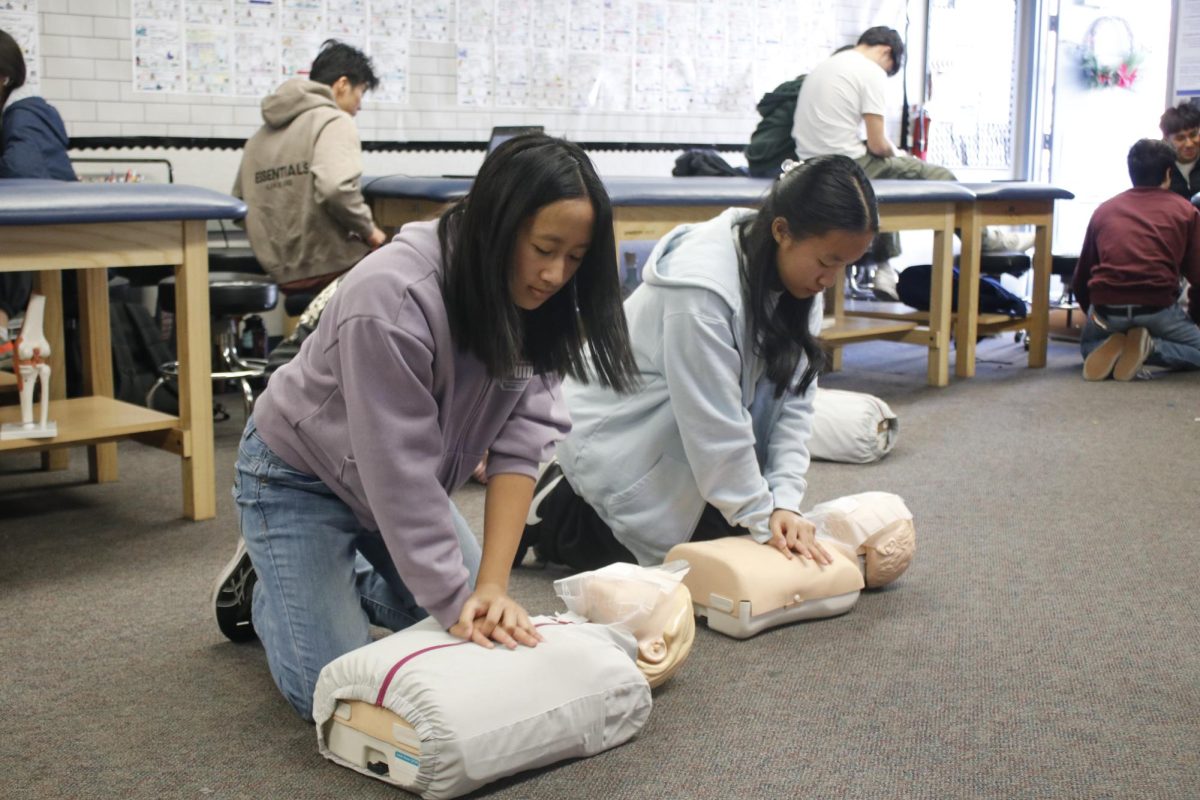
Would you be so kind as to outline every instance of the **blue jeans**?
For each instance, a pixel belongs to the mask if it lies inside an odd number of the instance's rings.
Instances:
[[[1191,370],[1200,369],[1200,328],[1177,303],[1153,314],[1130,315],[1116,314],[1101,314],[1093,308],[1089,310],[1089,314],[1082,331],[1080,345],[1084,359],[1112,334],[1125,332],[1134,327],[1144,327],[1150,332],[1153,350],[1144,363],[1174,370]]]
[[[257,576],[253,599],[253,626],[265,650],[271,674],[280,691],[302,717],[311,721],[314,689],[320,669],[336,658],[371,642],[369,625],[401,630],[427,616],[404,585],[380,535],[363,528],[350,508],[320,479],[290,467],[262,441],[250,417],[240,444],[232,492],[239,509],[240,529]],[[457,535],[472,585],[477,577],[481,555],[480,545],[457,509],[451,505]]]

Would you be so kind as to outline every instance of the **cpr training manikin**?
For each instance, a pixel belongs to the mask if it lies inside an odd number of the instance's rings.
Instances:
[[[910,564],[916,543],[911,513],[898,495],[872,491],[822,503],[806,513],[834,562],[824,566],[800,557],[789,559],[775,549],[742,536],[678,545],[669,552],[664,566],[653,568],[621,563],[555,581],[555,590],[569,610],[533,619],[545,640],[536,647],[486,649],[454,637],[429,619],[342,656],[322,669],[314,696],[314,716],[321,753],[331,760],[428,798],[455,798],[502,777],[576,757],[593,755],[624,743],[638,733],[650,715],[651,691],[675,675],[690,653],[695,635],[694,615],[704,616],[712,629],[741,639],[784,623],[843,614],[851,609],[864,587],[877,588],[896,580]],[[496,687],[521,687],[521,691],[496,691]]]

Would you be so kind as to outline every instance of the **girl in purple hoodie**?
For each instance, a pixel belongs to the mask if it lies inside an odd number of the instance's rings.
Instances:
[[[369,623],[397,630],[431,614],[451,633],[484,646],[535,646],[539,638],[525,610],[506,593],[509,573],[529,507],[537,469],[570,428],[559,386],[560,375],[594,379],[619,391],[630,389],[636,373],[620,298],[609,199],[586,154],[570,142],[538,134],[513,138],[485,159],[469,195],[434,221],[406,224],[392,242],[365,258],[345,277],[295,359],[273,375],[244,430],[233,489],[240,511],[242,540],[213,591],[221,631],[235,641],[259,636],[278,687],[301,715],[309,719],[316,676],[328,661],[370,642]],[[490,454],[482,550],[450,499],[486,451]]]

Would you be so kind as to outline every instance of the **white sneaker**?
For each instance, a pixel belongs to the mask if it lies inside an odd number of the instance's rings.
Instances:
[[[1035,235],[1031,233],[1015,231],[1006,231],[991,227],[983,228],[981,248],[983,252],[996,252],[1007,251],[1024,252],[1033,247],[1035,242]]]
[[[877,299],[889,301],[900,301],[896,289],[898,282],[898,271],[886,260],[876,264],[872,287]]]

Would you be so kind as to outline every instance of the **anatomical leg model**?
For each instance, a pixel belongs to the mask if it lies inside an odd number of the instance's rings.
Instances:
[[[57,435],[56,424],[48,421],[50,367],[47,361],[51,348],[44,334],[43,325],[45,297],[36,293],[31,296],[21,333],[14,342],[1,346],[14,352],[13,365],[16,372],[21,410],[21,423],[6,423],[0,431],[0,439],[37,438],[49,438]],[[35,424],[33,410],[34,387],[40,381],[41,385],[40,404],[40,419]]]
[[[796,621],[834,616],[850,611],[863,587],[878,588],[896,579],[908,567],[915,549],[915,534],[910,513],[900,497],[879,491],[840,498],[815,507],[804,516],[816,525],[818,538],[832,557],[832,563],[824,566],[803,558],[788,559],[772,547],[756,543],[749,535],[676,545],[667,555],[668,561],[682,559],[691,566],[683,581],[689,590],[697,614],[706,617],[709,627],[736,638],[746,638],[768,628]]]

